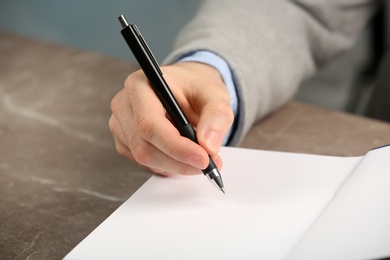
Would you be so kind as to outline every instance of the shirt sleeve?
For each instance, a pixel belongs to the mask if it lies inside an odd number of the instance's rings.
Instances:
[[[175,62],[198,62],[207,64],[213,67],[218,70],[222,78],[229,93],[230,98],[230,102],[231,108],[234,114],[235,119],[238,117],[239,112],[238,110],[239,106],[238,104],[239,102],[233,74],[229,66],[225,60],[213,52],[200,50],[198,51],[192,52],[184,55]],[[234,122],[232,126],[229,130],[223,141],[223,145],[228,145],[234,134],[234,130],[236,127],[237,120],[234,120]]]

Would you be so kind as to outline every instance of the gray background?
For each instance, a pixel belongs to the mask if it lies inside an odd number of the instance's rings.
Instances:
[[[137,24],[158,60],[161,61],[167,55],[178,32],[182,27],[193,15],[199,5],[200,1],[196,0],[166,0],[162,1],[150,0],[62,0],[0,0],[0,29],[50,41],[126,59],[133,59],[120,34],[121,27],[116,18],[123,13],[129,22]]]
[[[116,17],[123,13],[130,23],[137,24],[154,53],[160,63],[171,50],[173,42],[177,34],[184,24],[189,21],[196,11],[201,1],[196,0],[166,0],[162,1],[150,0],[69,0],[65,1],[51,0],[0,0],[0,30],[10,31],[15,33],[91,51],[123,59],[134,60],[120,34],[120,26]],[[303,84],[295,98],[298,100],[337,110],[345,110],[351,94],[352,82],[356,74],[369,58],[367,50],[367,35],[363,35],[357,44],[355,48],[341,56],[334,62],[326,67],[317,75]],[[361,103],[355,113],[363,113],[365,102],[370,96],[370,87],[367,92],[363,95]]]

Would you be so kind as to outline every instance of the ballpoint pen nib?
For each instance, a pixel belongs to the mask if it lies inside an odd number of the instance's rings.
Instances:
[[[221,190],[225,195],[225,192],[224,188],[221,188]]]

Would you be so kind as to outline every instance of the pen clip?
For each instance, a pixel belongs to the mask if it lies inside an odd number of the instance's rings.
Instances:
[[[160,74],[160,75],[164,75],[163,74],[158,63],[155,58],[148,46],[140,32],[135,24],[131,24],[133,25],[130,25],[136,33],[136,35],[138,39],[142,45],[144,49],[145,50],[148,57],[149,57],[153,64],[155,68]]]

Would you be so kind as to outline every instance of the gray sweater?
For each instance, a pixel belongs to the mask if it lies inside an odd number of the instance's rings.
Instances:
[[[355,40],[368,21],[376,6],[376,1],[362,0],[298,0],[294,1],[278,0],[210,0],[204,2],[195,16],[189,24],[184,27],[177,40],[173,52],[167,59],[165,63],[173,62],[183,55],[198,50],[207,50],[215,53],[223,58],[228,63],[235,78],[240,105],[236,131],[230,144],[234,145],[240,142],[250,128],[254,123],[292,98],[300,84],[324,64],[341,52],[352,46]]]

